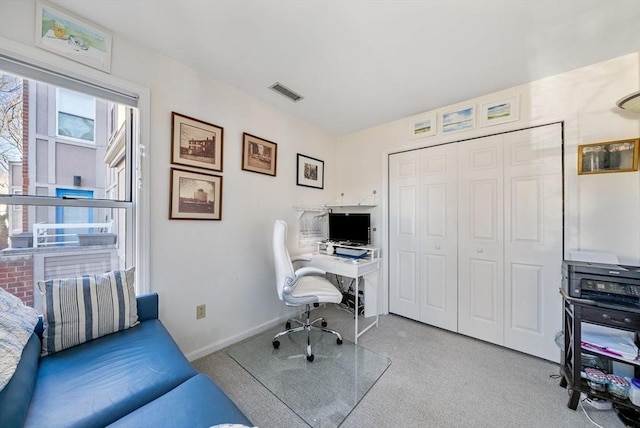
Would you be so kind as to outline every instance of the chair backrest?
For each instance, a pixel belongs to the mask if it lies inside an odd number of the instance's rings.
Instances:
[[[291,280],[294,278],[294,272],[293,265],[290,258],[286,244],[287,228],[287,223],[281,220],[277,220],[274,222],[273,235],[273,251],[275,267],[277,293],[280,300],[283,300],[283,289],[286,284],[288,279]]]

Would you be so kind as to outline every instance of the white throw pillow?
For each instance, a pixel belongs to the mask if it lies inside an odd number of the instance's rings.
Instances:
[[[0,391],[6,386],[14,374],[21,357],[24,347],[33,333],[35,327],[38,322],[38,315],[36,310],[23,304],[19,298],[0,288]]]

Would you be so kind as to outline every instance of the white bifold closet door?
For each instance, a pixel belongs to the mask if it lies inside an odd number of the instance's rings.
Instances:
[[[457,144],[450,144],[390,156],[390,181],[395,184],[390,187],[390,274],[390,311],[452,331],[457,331],[457,149]]]
[[[563,213],[562,132],[560,124],[556,124],[505,135],[504,168],[505,197],[504,202],[506,215],[504,221],[505,259],[505,322],[504,343],[507,347],[556,362],[560,362],[560,351],[555,342],[555,336],[562,328],[563,310],[561,297],[558,291],[562,279],[561,269],[563,258]]]
[[[559,351],[554,339],[561,327],[562,311],[558,288],[560,284],[562,256],[562,186],[561,125],[555,124],[393,155],[389,156],[389,230],[390,312],[554,361],[559,361]]]
[[[503,344],[504,320],[504,267],[503,226],[504,222],[503,203],[503,134],[471,141],[460,151],[459,174],[459,214],[458,218],[459,238],[459,278],[458,285],[459,307],[459,332],[477,338],[497,344]]]

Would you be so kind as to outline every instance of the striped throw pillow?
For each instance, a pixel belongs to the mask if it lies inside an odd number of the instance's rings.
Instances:
[[[135,267],[96,275],[86,275],[74,278],[39,281],[38,285],[43,295],[42,307],[44,326],[41,355],[45,356],[115,332],[129,328],[138,324],[137,308],[134,285]]]

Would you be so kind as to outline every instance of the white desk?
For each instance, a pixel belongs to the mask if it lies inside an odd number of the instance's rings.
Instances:
[[[330,273],[355,279],[356,285],[355,290],[355,336],[354,341],[357,345],[358,338],[373,326],[378,326],[378,319],[377,290],[378,284],[379,258],[369,259],[352,259],[319,253],[319,252],[301,255],[309,260],[305,263],[309,266],[316,267]],[[375,316],[375,321],[366,326],[362,331],[359,331],[357,309],[358,308],[359,288],[362,283],[364,284],[364,297],[365,301],[364,310],[364,318]]]

